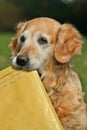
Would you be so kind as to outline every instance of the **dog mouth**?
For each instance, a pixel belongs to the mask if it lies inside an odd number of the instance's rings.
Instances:
[[[26,58],[22,57],[22,59],[21,60],[19,60],[21,58],[18,56],[18,57],[14,57],[12,61],[13,68],[17,69],[17,70],[23,70],[26,71],[26,72],[29,71],[30,72],[30,71],[37,70],[38,74],[41,79],[42,80],[44,76],[41,73],[39,69],[39,64],[38,61],[36,60],[36,63],[35,60],[34,61],[32,61],[32,63],[29,62],[29,59],[26,59]],[[34,62],[34,63],[33,63]]]
[[[12,60],[12,63],[13,67],[17,69],[21,69],[27,71],[37,70],[38,71],[40,67],[40,63],[38,59],[29,59],[28,56],[27,56],[17,55],[19,56],[15,56]]]
[[[41,79],[42,81],[43,79],[45,74],[40,70],[40,63],[38,59],[34,59],[30,60],[29,59],[28,57],[17,56],[13,58],[12,63],[13,68],[20,70],[29,71],[37,70],[38,74]]]

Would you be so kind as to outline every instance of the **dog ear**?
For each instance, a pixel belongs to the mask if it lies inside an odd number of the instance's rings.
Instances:
[[[27,22],[20,22],[17,26],[17,33],[15,37],[13,37],[9,46],[12,50],[12,54],[14,57],[17,53],[18,49],[17,50],[18,46],[17,45],[18,41],[17,38],[18,40],[17,36],[18,38],[20,34],[21,34],[25,27],[26,23]]]
[[[17,53],[17,38],[15,37],[14,36],[11,40],[11,42],[9,46],[12,50],[12,54],[14,57]]]
[[[70,24],[63,24],[58,32],[57,37],[57,41],[55,47],[54,53],[56,60],[62,63],[69,62],[72,56],[76,55],[77,54],[81,54],[82,43],[81,36],[77,30]]]

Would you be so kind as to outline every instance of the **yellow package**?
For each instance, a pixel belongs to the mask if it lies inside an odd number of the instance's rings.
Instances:
[[[15,70],[10,67],[0,72],[0,130],[63,130],[60,122],[58,119],[53,107],[50,102],[46,92],[38,75],[36,71],[28,72],[21,71]]]

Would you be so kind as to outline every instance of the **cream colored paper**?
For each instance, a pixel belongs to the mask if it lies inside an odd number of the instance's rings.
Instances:
[[[46,92],[38,75],[36,71],[28,72],[21,71],[15,70],[10,67],[0,72],[0,130],[63,130],[60,122],[58,119],[53,107],[50,102]]]

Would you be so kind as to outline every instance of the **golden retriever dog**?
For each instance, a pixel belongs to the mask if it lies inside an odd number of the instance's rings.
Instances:
[[[69,64],[71,58],[75,55],[81,54],[82,43],[82,39],[81,36],[77,30],[70,24],[62,24],[50,18],[40,17],[42,18],[36,18],[32,20],[24,22],[19,23],[17,27],[17,31],[16,35],[12,39],[10,46],[12,49],[13,56],[12,63],[14,67],[28,71],[35,70],[37,70],[45,87],[49,97],[61,122],[63,126],[64,130],[85,130],[87,126],[87,120],[86,105],[84,102],[81,84],[77,74],[72,70]]]

